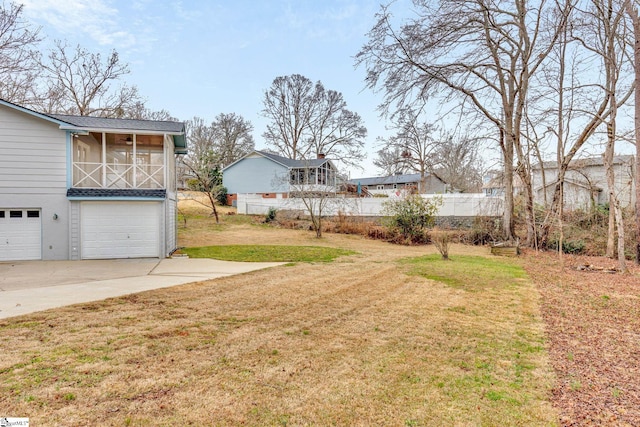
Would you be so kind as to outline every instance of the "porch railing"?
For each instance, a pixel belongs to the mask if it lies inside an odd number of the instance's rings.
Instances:
[[[79,188],[134,188],[157,189],[165,188],[164,183],[165,166],[160,164],[143,164],[139,165],[119,163],[103,163],[81,162],[73,162],[73,178],[72,186]]]

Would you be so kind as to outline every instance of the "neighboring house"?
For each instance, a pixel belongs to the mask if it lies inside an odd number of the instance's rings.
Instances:
[[[589,208],[599,204],[608,203],[609,199],[606,172],[602,156],[573,160],[566,173],[563,189],[565,208],[569,210],[583,208]],[[615,177],[615,192],[622,206],[626,207],[634,202],[634,155],[620,155],[614,157],[613,165]],[[557,162],[545,162],[541,165],[537,164],[532,167],[532,184],[535,202],[542,205],[549,205],[552,200],[558,172]]]
[[[362,178],[348,180],[350,184],[359,185],[363,188],[366,188],[371,195],[382,194],[386,195],[401,194],[404,190],[417,192],[420,187],[421,178],[420,174],[402,174],[398,173],[390,176]],[[443,194],[450,190],[446,183],[435,174],[431,173],[425,176],[425,189],[420,193],[427,194]]]
[[[185,164],[184,160],[184,156],[178,156],[176,160],[176,186],[178,190],[189,190],[189,181],[197,178],[189,167]]]
[[[483,182],[482,191],[485,196],[504,196],[505,188],[504,179],[504,175],[502,171],[494,171],[496,170],[487,172],[483,178]],[[515,172],[513,175],[513,192],[516,196],[520,194],[524,191],[522,180]]]
[[[176,217],[175,154],[187,152],[183,122],[131,120],[43,114],[0,99],[0,260],[48,260],[153,257],[166,257],[176,248]]]
[[[336,190],[337,170],[334,164],[320,154],[317,159],[301,160],[294,160],[267,152],[255,150],[223,169],[223,185],[227,190],[229,203],[234,203],[238,194],[258,194],[265,198],[286,198],[291,192],[303,190],[332,191]]]

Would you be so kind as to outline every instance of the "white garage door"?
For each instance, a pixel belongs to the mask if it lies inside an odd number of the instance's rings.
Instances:
[[[0,261],[17,260],[37,260],[41,259],[41,219],[40,210],[36,209],[8,209],[0,208]]]
[[[160,212],[161,204],[153,202],[83,202],[81,206],[81,259],[135,258],[148,257],[159,257],[160,227]]]

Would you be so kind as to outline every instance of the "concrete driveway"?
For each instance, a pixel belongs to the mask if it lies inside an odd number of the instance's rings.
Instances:
[[[206,259],[172,258],[174,259],[140,259],[73,261],[30,261],[0,262],[0,319],[73,304],[94,301],[154,289],[238,274],[279,265],[283,263],[246,263]]]

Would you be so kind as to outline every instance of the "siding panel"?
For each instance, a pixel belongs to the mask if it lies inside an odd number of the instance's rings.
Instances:
[[[227,189],[229,194],[256,193],[262,193],[285,192],[288,188],[288,169],[268,159],[261,157],[247,157],[228,168],[224,170],[223,177],[223,184]]]
[[[0,194],[55,194],[64,195],[66,191],[66,133],[58,129],[57,125],[4,106],[0,106],[0,174]]]

